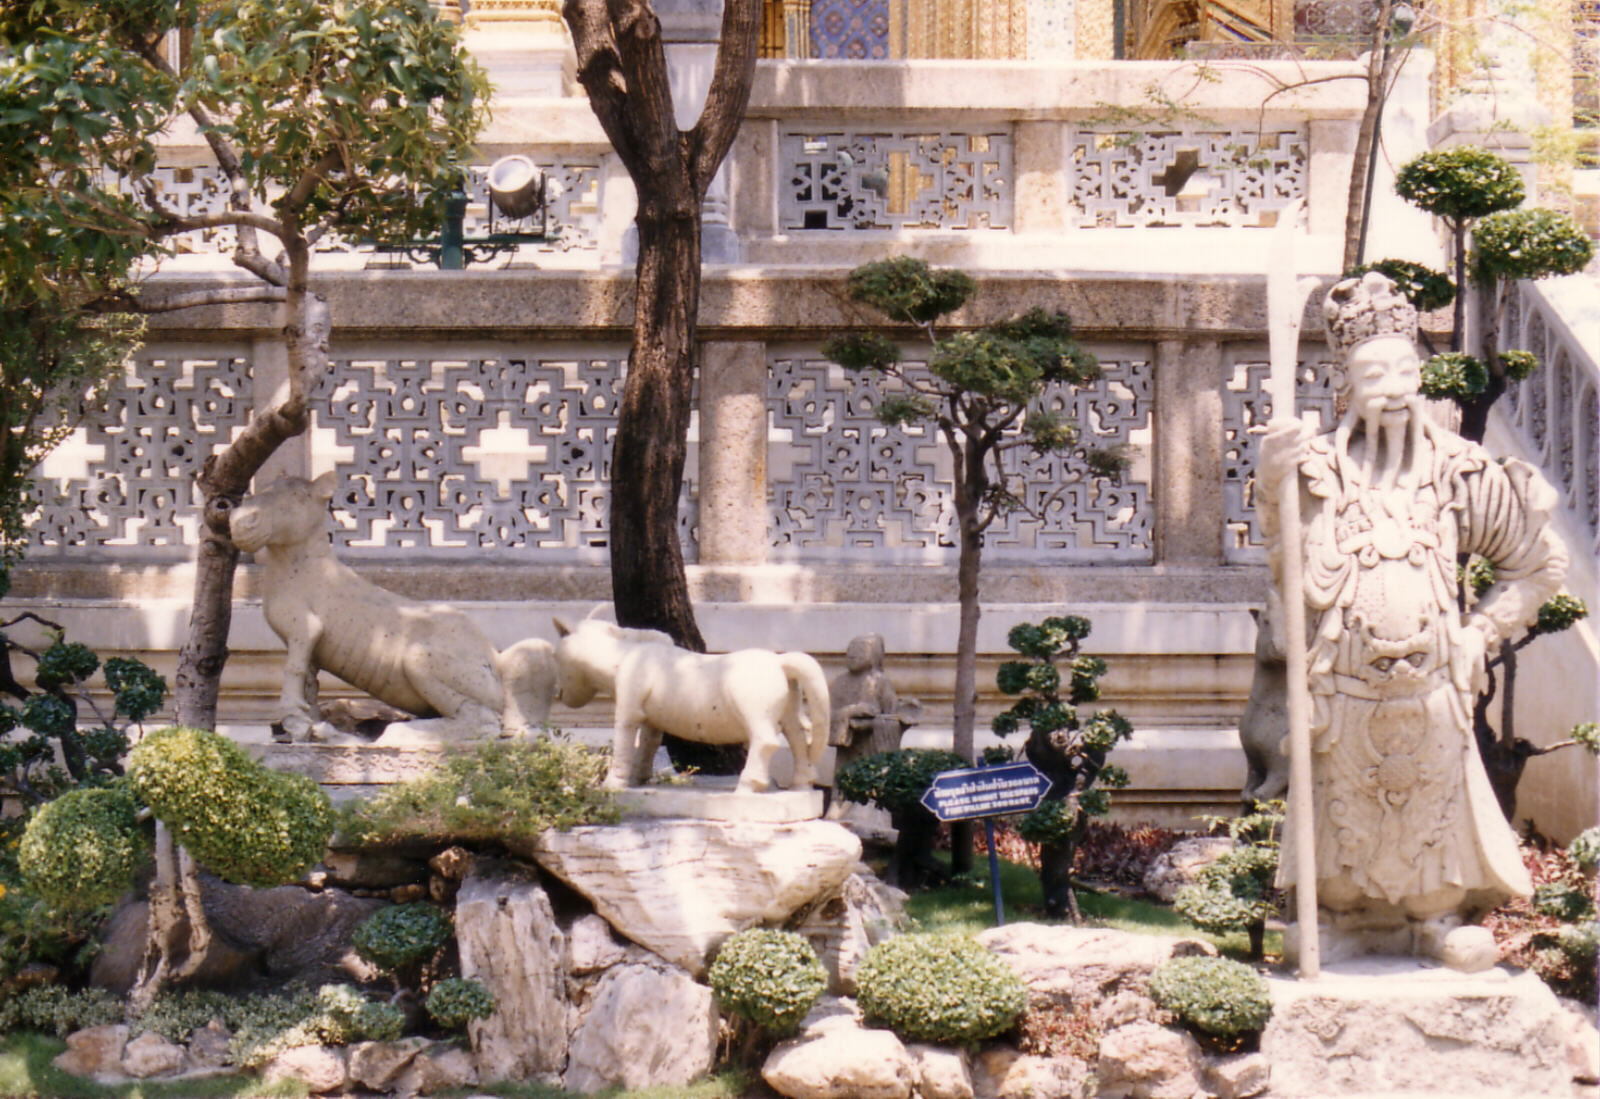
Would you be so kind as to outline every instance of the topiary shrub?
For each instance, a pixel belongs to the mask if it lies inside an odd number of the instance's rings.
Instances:
[[[353,935],[352,942],[359,956],[385,972],[395,973],[427,959],[450,940],[453,932],[449,919],[435,906],[426,901],[380,908],[358,926]]]
[[[1402,166],[1396,175],[1394,188],[1402,198],[1428,212],[1455,222],[1479,218],[1515,207],[1524,200],[1525,190],[1520,174],[1510,162],[1483,147],[1467,145],[1422,154]]]
[[[1026,1007],[1026,989],[1020,977],[1002,960],[970,938],[955,934],[919,934],[894,937],[870,949],[856,970],[857,1000],[868,1023],[885,1026],[908,1040],[971,1044],[1010,1030]]]
[[[327,797],[310,778],[268,770],[226,737],[204,730],[175,727],[151,733],[129,755],[128,775],[137,793],[198,862],[226,881],[255,886],[273,886],[295,880],[321,857],[333,829],[334,815]]]
[[[464,1029],[472,1020],[488,1019],[498,1009],[495,997],[479,981],[463,978],[452,978],[440,982],[433,987],[425,1001],[425,1007],[428,1013],[440,1026],[450,1030]]]
[[[1179,889],[1172,905],[1178,914],[1204,930],[1219,933],[1241,930],[1248,934],[1252,959],[1263,955],[1265,921],[1279,911],[1279,896],[1273,885],[1280,858],[1277,830],[1284,817],[1284,802],[1274,801],[1259,804],[1254,812],[1228,821],[1228,830],[1235,847],[1201,870],[1193,882]],[[1220,823],[1218,818],[1209,818],[1212,824]]]
[[[1419,312],[1428,312],[1449,305],[1454,299],[1457,291],[1454,284],[1447,275],[1418,263],[1396,259],[1383,259],[1376,262],[1361,264],[1344,272],[1344,278],[1359,277],[1368,271],[1377,271],[1389,277],[1394,283],[1397,291],[1407,298]]]
[[[529,741],[488,741],[468,753],[448,756],[431,774],[392,787],[347,811],[339,831],[357,841],[379,841],[400,836],[423,836],[461,840],[497,840],[512,836],[534,836],[551,828],[565,830],[578,825],[615,822],[619,817],[610,793],[600,788],[607,765],[605,756],[582,745],[552,736]]]
[[[1149,979],[1148,992],[1158,1005],[1172,1012],[1186,1025],[1211,1038],[1229,1042],[1259,1032],[1270,1018],[1272,1007],[1270,989],[1265,979],[1249,966],[1225,958],[1197,956],[1172,959],[1156,968]]]
[[[17,864],[28,889],[50,903],[76,911],[114,902],[129,888],[148,851],[148,841],[136,818],[137,806],[127,787],[121,786],[72,790],[38,808],[22,836]]]
[[[707,977],[720,1006],[726,1011],[772,1033],[781,1035],[793,1032],[827,986],[827,972],[808,941],[794,932],[757,928],[736,933],[723,943]]]
[[[935,777],[944,771],[968,767],[966,759],[949,751],[925,749],[904,749],[862,757],[837,770],[834,789],[846,800],[873,804],[889,813],[898,835],[885,879],[902,889],[913,890],[948,877],[947,869],[934,858],[933,849],[938,836],[938,821],[919,801]]]
[[[1490,378],[1488,366],[1481,359],[1463,352],[1445,352],[1431,357],[1422,364],[1420,388],[1422,395],[1431,399],[1448,399],[1460,402],[1469,400],[1482,394],[1488,387]]]
[[[79,1029],[121,1022],[124,1015],[124,1007],[121,1000],[105,990],[93,988],[72,992],[59,985],[43,985],[27,989],[7,999],[0,1007],[0,1032],[15,1030],[31,1030],[63,1037]]]
[[[1593,256],[1593,244],[1570,215],[1554,210],[1532,208],[1502,211],[1486,217],[1474,227],[1472,262],[1474,277],[1477,281],[1534,279],[1552,275],[1569,275],[1581,272]]]

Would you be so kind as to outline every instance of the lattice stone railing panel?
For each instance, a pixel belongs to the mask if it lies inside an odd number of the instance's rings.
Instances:
[[[56,556],[105,557],[107,550],[124,559],[185,557],[199,539],[199,499],[194,480],[206,458],[227,443],[248,420],[251,404],[249,353],[242,346],[204,349],[146,348],[131,360],[109,394],[104,410],[88,417],[39,468],[34,476],[42,506],[29,522],[30,559],[38,560]]]
[[[546,155],[533,157],[558,186],[549,217],[550,239],[545,242],[530,242],[521,246],[540,251],[597,250],[601,224],[601,167],[598,157],[570,158]],[[177,167],[159,167],[152,173],[155,190],[162,204],[184,216],[221,211],[227,207],[228,191],[222,172],[213,166]],[[538,227],[532,218],[515,220],[500,216],[491,224],[488,202],[487,166],[469,167],[468,206],[463,230],[470,236],[491,232],[528,232]],[[175,235],[170,241],[181,251],[227,253],[233,249],[237,234],[232,228],[224,227]],[[323,252],[373,252],[372,246],[328,234],[317,241],[316,250]],[[257,203],[260,212],[271,214],[269,205]]]
[[[1225,359],[1223,399],[1223,438],[1224,547],[1226,560],[1233,564],[1264,561],[1264,546],[1257,515],[1256,469],[1260,435],[1252,430],[1264,427],[1274,414],[1267,384],[1270,370],[1265,348],[1248,348],[1229,353]],[[1297,384],[1297,414],[1316,413],[1324,429],[1332,427],[1335,401],[1330,379],[1331,363],[1315,358],[1300,360]]]
[[[981,132],[885,130],[873,132],[835,131],[785,132],[779,146],[780,220],[781,230],[1009,229],[1013,220],[1012,138],[1009,130]]]
[[[313,417],[313,466],[351,471],[335,500],[335,544],[349,557],[381,557],[399,549],[431,557],[474,557],[538,551],[529,563],[551,560],[604,560],[608,539],[609,458],[623,379],[625,351],[599,355],[579,352],[507,350],[479,357],[353,358],[340,360]],[[691,485],[679,512],[686,558],[695,559],[695,502]]]
[[[1265,226],[1275,223],[1277,211],[1305,193],[1309,143],[1305,128],[1258,133],[1254,129],[1141,132],[1095,127],[1074,129],[1069,144],[1075,225],[1088,228],[1170,226]]]
[[[1527,449],[1560,495],[1564,506],[1587,532],[1592,549],[1600,554],[1600,368],[1593,349],[1586,349],[1562,322],[1537,284],[1522,283],[1507,293],[1500,324],[1501,348],[1531,350],[1541,365],[1528,379],[1512,384],[1498,404]]]
[[[942,441],[925,426],[887,427],[876,419],[878,381],[848,372],[806,349],[772,357],[769,408],[770,533],[775,557],[792,559],[948,562],[957,554],[950,459]],[[1147,359],[1101,357],[1106,376],[1094,387],[1051,394],[1048,404],[1077,418],[1086,444],[1129,446],[1136,465],[1119,485],[1079,478],[1083,465],[1077,456],[1048,456],[1021,461],[1020,494],[1031,511],[1017,510],[993,526],[985,539],[987,558],[1138,563],[1152,560],[1150,487],[1147,461],[1152,419],[1151,367]]]

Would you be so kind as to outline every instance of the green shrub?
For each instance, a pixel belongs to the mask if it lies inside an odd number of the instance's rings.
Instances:
[[[736,933],[723,943],[707,977],[722,1009],[778,1035],[793,1032],[827,986],[827,973],[807,939],[793,932],[757,928]]]
[[[841,798],[860,803],[871,803],[892,814],[914,810],[934,778],[943,771],[966,768],[969,764],[962,757],[951,752],[929,749],[905,749],[871,755],[854,761],[839,770],[835,777],[835,786]]]
[[[1151,975],[1148,988],[1151,998],[1160,1006],[1172,1012],[1185,1024],[1211,1036],[1228,1039],[1260,1031],[1271,1016],[1272,1006],[1269,986],[1263,977],[1249,966],[1224,958],[1199,956],[1175,958],[1159,966]]]
[[[1215,933],[1243,930],[1250,932],[1252,956],[1260,956],[1264,921],[1277,913],[1279,897],[1273,885],[1280,858],[1277,830],[1285,812],[1283,801],[1263,802],[1256,811],[1227,821],[1229,833],[1236,846],[1202,869],[1191,884],[1181,887],[1174,898],[1173,910],[1196,926]]]
[[[453,978],[438,982],[430,992],[425,1002],[426,1011],[440,1026],[450,1030],[464,1029],[472,1020],[488,1019],[497,1009],[496,999],[479,981],[462,978]]]
[[[213,990],[186,989],[159,994],[143,1013],[131,1021],[131,1034],[150,1031],[173,1043],[186,1043],[195,1031],[203,1028],[214,1019],[221,1020],[232,1029],[239,1021],[238,999]]]
[[[1432,356],[1422,364],[1420,390],[1423,396],[1433,399],[1448,399],[1460,402],[1471,400],[1486,391],[1490,378],[1488,366],[1479,358],[1463,352],[1446,352]]]
[[[607,765],[606,756],[574,742],[555,737],[526,741],[488,741],[471,752],[447,757],[431,774],[393,787],[346,812],[340,832],[358,840],[373,841],[408,835],[490,840],[511,836],[532,836],[549,829],[565,830],[578,825],[615,822],[619,818],[610,792],[600,789]]]
[[[355,929],[352,941],[359,956],[380,969],[392,973],[426,959],[451,939],[452,929],[449,919],[435,906],[426,901],[382,907]]]
[[[1600,827],[1591,827],[1573,839],[1567,849],[1568,858],[1579,868],[1592,873],[1600,866]]]
[[[368,1000],[356,989],[347,985],[327,985],[314,992],[302,989],[279,995],[253,996],[233,1001],[224,1011],[223,1021],[235,1031],[229,1047],[232,1062],[246,1068],[259,1067],[289,1048],[311,1044],[340,1045],[363,1040],[387,1041],[397,1039],[404,1029],[404,1011],[393,1005]]]
[[[1368,271],[1377,271],[1389,277],[1398,291],[1420,312],[1428,312],[1451,304],[1455,298],[1456,287],[1449,277],[1424,265],[1399,259],[1386,259],[1363,264],[1346,271],[1344,277],[1359,277]]]
[[[1510,162],[1482,147],[1468,145],[1422,154],[1402,166],[1395,176],[1395,191],[1405,200],[1430,213],[1455,221],[1478,218],[1515,207],[1524,200],[1525,190],[1520,174]]]
[[[114,902],[130,887],[149,850],[145,834],[136,819],[136,804],[130,792],[120,784],[114,787],[76,789],[40,807],[30,820],[22,838],[17,863],[28,889],[48,902],[69,909],[80,910]]]
[[[1585,601],[1564,592],[1553,596],[1539,607],[1533,631],[1541,634],[1562,632],[1589,615]]]
[[[1474,227],[1472,261],[1474,278],[1483,283],[1495,278],[1507,280],[1534,279],[1552,275],[1569,275],[1581,272],[1593,256],[1593,242],[1568,214],[1547,209],[1532,208],[1502,211],[1485,218]]]
[[[176,727],[157,731],[144,739],[129,756],[128,774],[138,794],[200,863],[226,881],[255,886],[272,886],[295,880],[321,857],[333,829],[334,816],[326,795],[307,777],[268,770],[229,739],[209,731]]]
[[[27,989],[7,999],[0,1007],[0,1031],[32,1030],[64,1037],[76,1030],[123,1021],[124,1007],[121,1000],[105,990],[94,988],[73,992],[59,985],[42,985]]]
[[[856,970],[857,999],[868,1023],[886,1026],[906,1040],[973,1044],[1011,1029],[1026,1007],[1026,989],[1020,977],[999,958],[970,938],[952,933],[896,936],[872,948]]]

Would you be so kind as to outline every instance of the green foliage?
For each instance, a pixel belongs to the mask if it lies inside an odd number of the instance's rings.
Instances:
[[[224,1008],[223,1021],[235,1032],[228,1048],[233,1063],[245,1068],[259,1068],[287,1049],[310,1044],[340,1045],[363,1040],[386,1041],[397,1039],[403,1027],[403,1012],[393,1005],[371,1002],[358,990],[346,985],[327,985],[314,992],[298,988],[282,994],[245,997]]]
[[[1022,816],[1017,823],[1018,834],[1029,843],[1061,845],[1073,842],[1081,830],[1084,813],[1076,799],[1055,799],[1041,802],[1037,807]]]
[[[786,931],[758,928],[736,933],[723,943],[708,974],[708,982],[723,1010],[778,1035],[792,1033],[827,986],[827,973],[809,942],[800,935]]]
[[[123,1021],[123,1006],[121,1000],[105,990],[94,988],[74,992],[53,984],[32,987],[7,998],[0,1006],[0,1033],[15,1030],[31,1030],[63,1037],[79,1029]]]
[[[892,814],[916,810],[921,798],[935,777],[944,771],[968,767],[967,761],[951,752],[929,749],[904,749],[871,755],[854,761],[839,770],[835,777],[835,786],[840,796],[849,801],[872,804]]]
[[[1345,278],[1357,277],[1369,271],[1377,271],[1389,277],[1399,291],[1421,313],[1445,307],[1453,302],[1457,291],[1454,283],[1446,274],[1414,262],[1396,259],[1384,259],[1375,262],[1362,264],[1345,272]]]
[[[847,292],[852,299],[871,306],[894,321],[927,324],[953,311],[967,301],[976,290],[976,285],[970,277],[959,271],[931,269],[922,261],[906,257],[896,257],[855,268],[847,279]]]
[[[514,836],[532,836],[552,828],[564,831],[578,825],[615,822],[619,817],[610,793],[600,788],[607,764],[604,756],[567,739],[553,737],[527,741],[487,741],[469,753],[451,754],[427,775],[389,788],[376,797],[347,809],[340,823],[340,833],[365,842],[415,835],[473,840],[494,840]]]
[[[1480,595],[1492,587],[1496,579],[1496,571],[1491,561],[1479,556],[1473,556],[1465,565],[1458,565],[1458,582],[1470,586],[1475,595]]]
[[[1499,358],[1508,382],[1518,382],[1527,378],[1538,368],[1539,362],[1537,356],[1526,350],[1508,349],[1499,352]]]
[[[882,373],[901,360],[902,356],[899,346],[887,336],[873,332],[860,332],[834,336],[825,341],[821,350],[823,356],[849,370],[867,370]]]
[[[1200,871],[1193,882],[1180,888],[1174,900],[1174,910],[1197,927],[1216,933],[1246,929],[1277,914],[1280,900],[1273,887],[1280,856],[1278,829],[1284,814],[1284,804],[1278,800],[1258,806],[1255,811],[1228,821],[1228,831],[1236,847]]]
[[[441,1026],[450,1030],[464,1029],[470,1021],[490,1018],[498,1007],[494,997],[479,981],[462,978],[452,978],[440,982],[433,987],[425,1002],[427,1013]]]
[[[176,727],[149,734],[130,754],[128,774],[138,795],[202,865],[229,882],[265,887],[293,881],[321,857],[333,829],[334,815],[326,796],[309,777],[267,770],[229,739],[209,731]]]
[[[1595,905],[1589,882],[1580,876],[1573,875],[1557,878],[1537,885],[1533,897],[1533,906],[1536,912],[1567,923],[1583,920],[1594,915]]]
[[[389,972],[398,971],[430,957],[451,939],[453,931],[449,918],[437,907],[426,901],[380,908],[356,928],[352,941],[359,956],[380,969]]]
[[[1600,723],[1591,722],[1577,724],[1569,733],[1569,737],[1592,754],[1600,755]]]
[[[999,958],[970,938],[952,934],[918,934],[893,937],[872,948],[857,968],[857,1001],[869,1024],[885,1026],[907,1040],[970,1044],[1001,1034],[1013,1026],[1026,1007],[1026,989],[1020,977]]]
[[[135,800],[123,784],[106,788],[73,790],[38,808],[29,821],[20,845],[19,868],[28,889],[52,904],[71,909],[82,909],[112,903],[128,889],[148,852],[148,840],[137,822]]]
[[[1446,399],[1463,402],[1476,398],[1487,390],[1490,378],[1488,366],[1481,359],[1463,352],[1445,352],[1431,357],[1422,364],[1420,390],[1423,396],[1433,399]]]
[[[215,1018],[232,1029],[241,1017],[241,1000],[219,991],[204,989],[184,989],[160,993],[144,1012],[130,1021],[130,1035],[148,1031],[176,1044],[186,1043],[196,1030],[202,1029]]]
[[[1573,839],[1567,849],[1568,858],[1582,870],[1592,874],[1600,864],[1600,827],[1591,827]]]
[[[1552,210],[1533,208],[1503,211],[1485,218],[1473,229],[1472,271],[1476,281],[1532,279],[1580,273],[1593,256],[1593,242],[1568,214]]]
[[[1152,973],[1148,988],[1151,998],[1159,1005],[1174,1013],[1183,1023],[1208,1035],[1226,1039],[1262,1030],[1270,1017],[1272,1009],[1270,990],[1264,978],[1249,966],[1224,958],[1195,956],[1175,958],[1161,965]]]
[[[1559,593],[1540,606],[1535,623],[1530,632],[1540,634],[1561,632],[1588,616],[1588,608],[1583,600],[1566,593]]]
[[[1458,146],[1422,154],[1402,166],[1396,174],[1395,190],[1405,200],[1428,212],[1456,222],[1479,218],[1518,206],[1526,196],[1520,173],[1509,161],[1480,146]]]

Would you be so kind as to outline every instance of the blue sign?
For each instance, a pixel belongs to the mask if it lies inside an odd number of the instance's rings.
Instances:
[[[920,803],[942,821],[954,821],[1026,812],[1036,807],[1050,789],[1051,783],[1031,762],[1024,761],[1003,765],[947,771],[938,774],[922,796]]]

